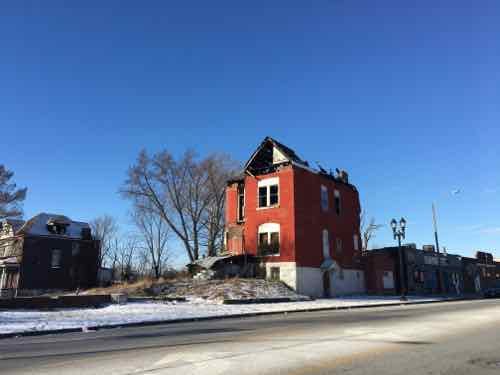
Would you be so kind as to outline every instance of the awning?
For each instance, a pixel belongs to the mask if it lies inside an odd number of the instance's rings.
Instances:
[[[328,258],[324,260],[320,267],[321,270],[326,271],[335,271],[340,269],[339,265],[332,259],[330,258]]]
[[[201,267],[206,269],[210,269],[214,264],[221,260],[223,260],[232,257],[232,255],[227,255],[229,256],[224,256],[208,257],[201,259],[198,260],[190,264],[193,264]]]

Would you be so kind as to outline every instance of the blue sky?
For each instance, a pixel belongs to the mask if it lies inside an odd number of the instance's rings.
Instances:
[[[15,171],[18,184],[30,187],[25,206],[26,217],[41,211],[64,213],[75,219],[88,220],[105,212],[117,216],[124,224],[129,206],[117,193],[126,171],[142,147],[152,152],[165,148],[177,155],[190,146],[202,154],[222,150],[243,162],[264,137],[270,135],[287,144],[310,162],[320,161],[323,166],[345,168],[360,191],[362,203],[367,212],[382,223],[403,215],[409,220],[407,241],[422,244],[433,242],[431,204],[435,200],[438,209],[441,245],[468,256],[478,249],[495,251],[500,258],[500,158],[499,154],[500,88],[500,4],[495,1],[360,1],[330,0],[304,1],[162,1],[134,2],[109,0],[72,3],[60,1],[7,2],[0,4],[0,92],[1,162]],[[388,227],[380,231],[373,243],[381,246],[393,243]],[[451,195],[452,189],[461,189],[461,194]]]

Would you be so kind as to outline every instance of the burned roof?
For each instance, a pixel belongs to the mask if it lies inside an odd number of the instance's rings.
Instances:
[[[71,238],[76,238],[81,239],[85,236],[81,233],[85,230],[90,232],[90,227],[88,223],[82,222],[74,221],[63,215],[46,213],[41,213],[26,221],[16,234],[40,236],[52,236],[55,234],[49,230],[49,226],[56,224],[62,225],[66,228],[64,233],[59,235]]]
[[[268,170],[285,163],[292,163],[307,167],[308,167],[308,162],[299,157],[295,151],[281,143],[270,137],[266,137],[257,149],[252,155],[245,165],[244,170],[253,174]]]
[[[318,174],[324,177],[346,185],[355,190],[355,186],[349,183],[348,172],[336,168],[336,175],[330,170],[329,172],[318,165],[319,170],[310,167],[308,162],[300,157],[293,149],[270,137],[266,137],[259,146],[246,163],[243,172],[252,176],[266,174],[274,172],[283,165],[293,165],[307,170],[313,173]],[[244,175],[228,180],[228,184],[240,182],[244,180]]]

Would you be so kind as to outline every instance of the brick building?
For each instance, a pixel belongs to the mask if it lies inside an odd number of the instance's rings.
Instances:
[[[433,246],[425,246],[425,250],[416,248],[414,244],[402,246],[403,264],[403,283],[407,293],[419,295],[442,293],[453,295],[459,295],[464,293],[464,285],[462,257],[458,255],[442,253],[438,255]],[[401,277],[398,247],[386,247],[367,251],[363,258],[366,275],[368,293],[383,294],[401,293]],[[439,285],[439,273],[442,278],[442,286]]]
[[[322,169],[318,170],[312,168],[291,149],[271,138],[267,137],[252,155],[246,164],[242,176],[228,182],[226,193],[226,250],[232,254],[245,254],[257,257],[267,278],[282,280],[300,293],[313,296],[329,296],[365,292],[364,273],[361,266],[360,237],[360,207],[358,190],[349,182],[347,172],[337,170],[335,175]]]
[[[9,296],[18,292],[37,290],[48,290],[52,289],[65,290],[95,286],[97,277],[99,246],[99,242],[92,237],[90,226],[86,223],[73,221],[65,216],[41,213],[26,221],[7,219],[0,223],[0,295]]]

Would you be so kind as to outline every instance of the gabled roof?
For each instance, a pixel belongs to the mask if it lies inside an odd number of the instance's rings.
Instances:
[[[63,223],[66,227],[66,233],[59,235],[63,237],[76,238],[82,238],[82,229],[90,229],[89,223],[73,221],[64,215],[45,213],[40,213],[25,222],[23,226],[19,229],[18,234],[41,236],[52,236],[56,235],[48,230],[47,224],[57,222]]]
[[[256,168],[259,169],[259,166],[269,164],[267,165],[278,164],[273,162],[273,155],[274,149],[278,150],[283,157],[279,164],[286,162],[294,163],[308,168],[308,163],[304,160],[298,156],[298,155],[294,150],[290,148],[270,137],[266,137],[250,158],[246,163],[243,170],[248,171],[253,165],[257,164]]]

